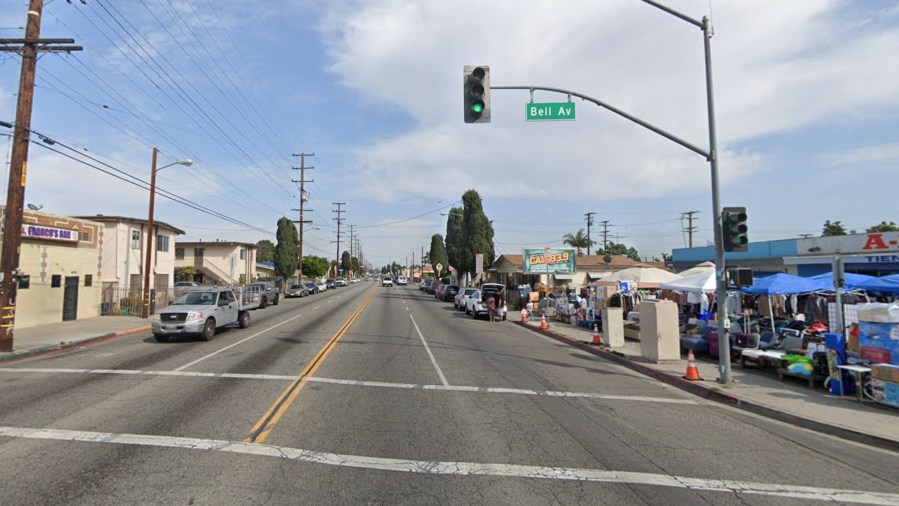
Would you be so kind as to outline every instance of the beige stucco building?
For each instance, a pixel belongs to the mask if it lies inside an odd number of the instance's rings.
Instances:
[[[203,284],[242,284],[254,281],[257,275],[256,266],[256,245],[251,243],[224,241],[201,242],[178,242],[175,246],[175,267],[193,267],[197,271],[193,280]]]
[[[20,283],[17,293],[15,328],[25,328],[37,325],[97,316],[100,308],[101,294],[103,225],[93,221],[38,212],[24,211],[23,216],[22,239],[19,268],[29,277]]]

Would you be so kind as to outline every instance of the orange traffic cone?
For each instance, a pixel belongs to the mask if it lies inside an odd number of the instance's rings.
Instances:
[[[695,363],[695,358],[692,350],[688,350],[688,362],[686,374],[683,378],[692,381],[702,381]]]
[[[521,322],[523,323],[527,323],[528,321],[527,313],[526,311],[522,311],[521,314]]]
[[[598,328],[598,324],[594,324],[594,331],[592,344],[601,344],[601,341]]]
[[[542,318],[540,328],[543,329],[548,329],[548,325],[546,321],[545,315],[542,315]]]

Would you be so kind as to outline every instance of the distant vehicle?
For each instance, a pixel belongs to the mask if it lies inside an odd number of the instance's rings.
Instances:
[[[459,287],[455,285],[447,285],[444,289],[441,300],[446,301],[450,301],[454,300],[455,296],[459,291]]]
[[[459,310],[464,310],[467,303],[467,298],[473,293],[478,290],[474,288],[463,288],[465,289],[460,289],[454,298],[454,306]]]
[[[330,279],[325,282],[327,289],[336,289],[338,286],[335,281],[336,280]]]
[[[429,279],[422,279],[419,284],[419,290],[421,291],[425,291],[426,287],[429,285],[430,281]]]
[[[217,329],[235,323],[241,328],[247,328],[250,324],[249,310],[259,307],[260,295],[258,287],[248,286],[243,288],[231,288],[225,287],[191,290],[177,297],[171,304],[154,314],[151,323],[152,333],[158,342],[167,342],[172,336],[199,335],[203,340],[210,341],[214,336]]]
[[[298,297],[304,297],[310,294],[305,284],[292,284],[285,292],[285,298]]]
[[[440,281],[435,279],[436,280],[431,280],[429,284],[426,287],[425,291],[429,294],[434,295],[437,288],[441,283],[440,282]]]
[[[248,284],[247,287],[257,287],[260,297],[259,308],[266,308],[269,304],[278,305],[280,301],[280,293],[274,283],[270,282],[258,282],[256,283]]]
[[[487,301],[487,297],[493,296],[498,293],[504,299],[505,291],[505,286],[498,283],[484,283],[478,291],[470,296],[467,307],[466,314],[472,314],[475,319],[480,315],[488,315]],[[503,315],[503,320],[506,320],[506,315]]]
[[[326,291],[328,288],[325,282],[324,281],[320,281],[315,283],[317,285],[319,293],[322,292]]]
[[[342,278],[336,278],[335,280],[335,284],[340,287],[343,287],[348,286],[346,279]]]
[[[386,287],[388,286],[392,287],[393,285],[393,280],[389,277],[384,277],[382,280],[382,287]]]
[[[408,282],[406,277],[402,276],[399,276],[397,279],[397,285],[400,286],[407,286]]]
[[[444,291],[448,285],[444,283],[440,283],[435,289],[434,293],[435,297],[442,300]]]
[[[316,283],[312,282],[304,282],[305,285],[309,294],[316,294],[320,292],[320,288],[319,287]]]

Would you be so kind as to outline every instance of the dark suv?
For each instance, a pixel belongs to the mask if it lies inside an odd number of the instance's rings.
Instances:
[[[246,285],[249,287],[255,287],[259,290],[260,297],[259,308],[266,308],[269,304],[278,305],[280,301],[280,293],[277,287],[271,282],[259,282]]]

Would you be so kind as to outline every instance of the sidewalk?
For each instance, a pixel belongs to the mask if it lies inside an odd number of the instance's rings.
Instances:
[[[123,316],[100,316],[70,321],[35,326],[14,330],[13,351],[0,353],[0,364],[25,357],[57,350],[65,349],[85,344],[104,340],[123,335],[150,330],[149,320],[135,317]]]
[[[892,450],[899,451],[899,409],[868,402],[858,402],[856,397],[836,397],[823,388],[810,388],[805,380],[790,378],[780,381],[775,373],[750,366],[744,369],[738,362],[732,364],[732,383],[728,385],[717,384],[718,363],[709,358],[696,358],[697,366],[703,381],[693,382],[683,379],[687,366],[686,356],[680,360],[656,364],[641,358],[639,342],[626,340],[624,347],[614,349],[592,344],[593,331],[556,321],[550,321],[548,330],[540,330],[540,320],[527,323],[516,323],[529,329],[616,362],[661,381],[708,399],[723,403],[767,417],[839,437]]]

